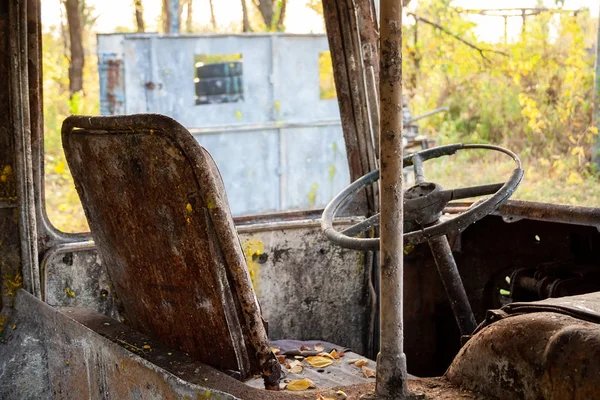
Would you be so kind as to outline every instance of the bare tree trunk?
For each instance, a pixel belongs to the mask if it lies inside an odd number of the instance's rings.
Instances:
[[[135,14],[136,23],[137,27],[137,32],[142,33],[140,32],[145,32],[145,23],[143,13],[143,1],[141,0],[134,0]]]
[[[241,0],[242,9],[243,17],[242,24],[243,22],[242,31],[245,32],[251,32],[252,30],[250,25],[248,11],[246,3],[246,0]]]
[[[187,6],[186,27],[186,32],[191,33],[193,29],[193,0],[187,0]]]
[[[272,28],[274,16],[274,5],[276,0],[254,0],[254,4],[258,9],[265,23],[267,29],[269,32]]]
[[[169,5],[169,1],[171,0],[163,0],[162,3],[162,12],[163,32],[168,33],[170,29],[171,21],[171,15]]]
[[[180,33],[181,23],[181,18],[182,8],[179,0],[162,0],[162,11],[163,29],[165,33]]]
[[[215,15],[214,10],[213,0],[209,0],[210,10],[210,19],[213,30],[216,31],[217,29],[217,24]]]
[[[64,0],[67,17],[67,21],[69,30],[70,48],[69,84],[70,96],[72,98],[74,94],[83,90],[83,77],[84,53],[82,40],[82,15],[79,0]]]
[[[286,14],[286,10],[287,0],[282,0],[282,3],[277,23],[277,31],[281,32],[285,29],[284,22]]]

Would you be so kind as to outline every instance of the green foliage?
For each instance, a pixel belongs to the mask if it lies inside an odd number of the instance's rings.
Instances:
[[[319,53],[319,72],[320,94],[320,99],[324,100],[329,99],[335,99],[337,95],[336,96],[336,91],[334,79],[332,61],[330,51],[326,51]]]
[[[599,137],[592,123],[593,76],[595,29],[589,13],[581,12],[576,17],[567,13],[555,18],[548,13],[528,18],[525,31],[518,41],[508,44],[486,43],[478,40],[474,32],[475,25],[451,7],[451,0],[421,0],[415,13],[443,27],[447,33],[422,22],[405,28],[404,67],[405,87],[414,115],[445,105],[450,107],[450,111],[421,121],[421,131],[437,138],[439,144],[451,142],[488,142],[502,145],[518,152],[524,162],[526,177],[515,197],[530,200],[600,206],[600,192],[597,172],[590,163],[592,144]],[[84,91],[69,99],[68,60],[65,45],[66,35],[58,27],[45,27],[43,38],[43,70],[46,190],[47,211],[52,222],[60,229],[72,232],[89,230],[62,151],[60,132],[62,121],[71,113],[95,115],[99,114],[99,93],[95,41],[88,26],[94,22],[93,10],[84,7],[86,61],[84,69]],[[434,162],[427,170],[428,178],[449,187],[496,181],[507,176],[514,167],[511,163],[476,152]],[[323,53],[319,56],[319,75],[322,96],[328,99],[335,96],[330,58]],[[267,29],[256,7],[248,7],[252,27],[258,31]],[[322,14],[322,2],[310,0],[308,6]],[[478,47],[482,52],[458,40],[455,35]],[[197,27],[196,31],[211,31],[212,27]],[[222,28],[239,32],[239,25]],[[506,56],[485,49],[504,52]],[[218,60],[195,59],[204,62]]]
[[[69,65],[68,54],[60,28],[56,27],[48,27],[43,34],[42,42],[43,48],[43,75],[45,171],[46,201],[48,215],[53,224],[59,229],[71,232],[79,232],[89,230],[63,153],[61,141],[61,131],[62,121],[71,114],[99,115],[99,87],[95,52],[93,48],[94,37],[84,37],[84,46],[87,50],[84,71],[84,92],[75,93],[70,99],[68,73]]]
[[[474,25],[455,9],[448,7],[449,0],[424,0],[419,3],[416,14],[443,27],[483,51],[479,51],[434,27],[421,21],[405,29],[404,65],[406,86],[415,115],[443,105],[451,107],[449,112],[423,121],[421,128],[437,136],[440,143],[457,142],[488,142],[503,145],[518,152],[524,160],[526,168],[538,170],[536,177],[542,180],[560,180],[568,184],[593,184],[598,192],[598,181],[591,163],[591,152],[598,133],[592,122],[594,54],[588,50],[594,45],[590,33],[595,26],[588,12],[581,12],[576,15],[544,13],[528,18],[524,32],[515,43],[501,44],[480,42],[474,33]],[[546,197],[541,190],[539,200],[554,202],[554,198]],[[507,55],[499,54],[485,49],[502,52]]]

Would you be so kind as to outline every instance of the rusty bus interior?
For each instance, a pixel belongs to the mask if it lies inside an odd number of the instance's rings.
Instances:
[[[404,165],[414,168],[415,185],[406,191],[404,204],[403,323],[400,329],[409,380],[394,374],[391,382],[374,378],[381,356],[386,363],[389,329],[382,335],[388,316],[380,314],[380,301],[390,286],[387,264],[380,265],[378,234],[388,221],[377,217],[381,198],[389,198],[389,190],[374,184],[379,176],[379,130],[373,130],[373,99],[366,84],[367,76],[390,77],[389,64],[380,64],[378,23],[372,0],[323,0],[323,5],[352,188],[346,189],[325,209],[232,217],[220,174],[211,157],[177,121],[157,114],[104,117],[71,117],[63,124],[63,145],[93,233],[65,233],[55,229],[46,217],[44,187],[40,1],[8,1],[0,4],[0,78],[5,89],[0,92],[0,272],[2,295],[0,359],[0,398],[214,398],[218,399],[359,398],[376,392],[383,398],[418,398],[585,399],[600,391],[600,298],[600,209],[509,200],[523,176],[519,158],[505,149],[487,146],[489,151],[501,151],[516,162],[516,170],[503,183],[448,191],[426,181],[427,160],[470,149],[462,145],[429,148],[405,155]],[[393,112],[397,104],[381,95],[381,133]],[[296,392],[285,389],[286,383],[307,378],[315,385]],[[326,366],[310,366],[306,357],[324,357]],[[297,361],[304,364],[294,373],[284,365]],[[383,16],[386,8],[402,2],[381,0]],[[481,201],[466,200],[481,195],[492,196]],[[349,361],[364,360],[358,367]]]

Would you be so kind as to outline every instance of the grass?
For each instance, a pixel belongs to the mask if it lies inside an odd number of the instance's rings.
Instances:
[[[525,176],[517,191],[512,198],[532,201],[593,207],[600,207],[600,179],[592,177],[580,177],[581,181],[577,179],[569,179],[572,171],[564,170],[559,171],[549,166],[545,167],[535,160],[529,160],[525,158],[523,162]],[[439,183],[446,189],[489,183],[503,182],[509,177],[516,164],[504,155],[497,156],[492,152],[462,151],[453,156],[432,160],[425,163],[426,179]],[[48,216],[52,222],[58,229],[68,232],[81,232],[89,230],[80,202],[67,166],[57,155],[58,160],[47,154],[47,163],[46,182],[46,200]]]
[[[545,166],[537,161],[526,158],[522,158],[525,175],[518,189],[511,198],[531,201],[592,207],[600,207],[600,179],[596,177],[586,177],[566,168],[554,168],[549,165]],[[494,183],[506,181],[515,167],[515,163],[506,156],[500,155],[500,157],[490,153],[486,155],[479,151],[472,151],[473,156],[465,153],[430,161],[425,164],[426,179],[438,183],[447,189],[489,183]]]

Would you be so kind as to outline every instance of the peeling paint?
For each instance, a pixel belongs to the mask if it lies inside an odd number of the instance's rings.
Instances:
[[[309,207],[313,207],[316,205],[317,193],[318,189],[318,185],[316,182],[312,184],[311,189],[308,193],[307,195],[309,204]]]
[[[242,245],[246,261],[254,289],[256,291],[258,290],[258,286],[257,281],[258,281],[259,261],[261,257],[264,253],[264,243],[260,240],[245,240]]]

